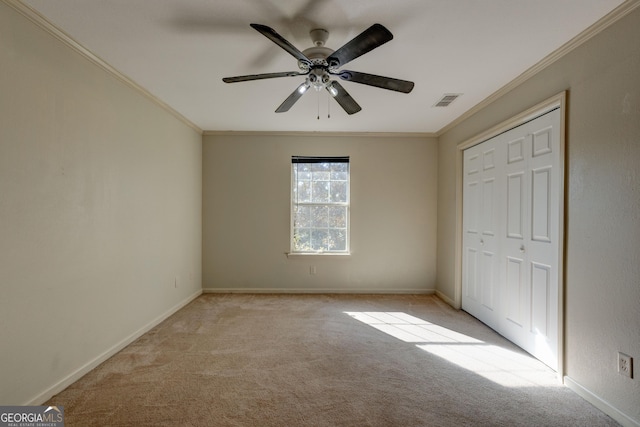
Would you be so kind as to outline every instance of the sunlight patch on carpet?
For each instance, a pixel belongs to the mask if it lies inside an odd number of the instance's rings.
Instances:
[[[491,344],[402,312],[343,312],[355,319],[404,342],[413,344],[420,349],[505,387],[551,387],[560,386],[555,376],[555,372],[539,361],[527,354],[514,351]]]

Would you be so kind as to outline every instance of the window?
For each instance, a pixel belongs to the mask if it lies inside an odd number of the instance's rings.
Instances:
[[[312,157],[292,156],[292,230],[291,253],[340,253],[345,254],[349,252],[349,157]]]

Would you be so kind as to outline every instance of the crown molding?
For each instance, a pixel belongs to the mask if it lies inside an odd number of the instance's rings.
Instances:
[[[626,0],[626,1],[563,45],[548,55],[501,88],[496,91],[457,118],[435,133],[436,136],[439,137],[470,117],[486,107],[527,80],[551,65],[571,52],[599,33],[629,14],[640,6],[640,0]]]
[[[363,137],[378,138],[383,137],[387,138],[391,137],[400,138],[435,138],[438,136],[434,133],[423,132],[325,132],[315,131],[311,132],[305,131],[219,131],[207,130],[203,132],[203,136],[276,136],[329,137]]]
[[[69,35],[49,21],[42,15],[34,9],[19,0],[0,0],[35,24],[89,61],[96,65],[155,104],[163,109],[188,126],[200,134],[204,131],[184,116],[131,79],[119,71],[95,54],[75,40]]]

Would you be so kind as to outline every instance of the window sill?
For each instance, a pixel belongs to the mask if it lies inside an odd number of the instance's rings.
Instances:
[[[311,257],[334,258],[349,258],[351,255],[351,253],[334,253],[330,252],[326,253],[322,252],[285,252],[287,258],[298,258]]]

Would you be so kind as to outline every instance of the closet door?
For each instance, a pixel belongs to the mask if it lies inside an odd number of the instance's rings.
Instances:
[[[463,288],[462,303],[465,310],[496,330],[500,319],[498,309],[498,281],[499,271],[498,266],[499,256],[497,251],[498,245],[500,217],[501,213],[498,209],[497,197],[499,197],[496,179],[503,174],[499,163],[496,140],[491,140],[464,151],[464,176],[463,181],[464,191],[463,218],[463,275],[466,284]]]
[[[560,110],[555,110],[464,151],[463,174],[463,309],[476,317],[551,367],[557,370],[558,344],[558,314],[560,226],[561,199]],[[483,155],[492,152],[493,166],[489,169]]]
[[[554,110],[503,135],[506,152],[506,164],[504,177],[506,220],[501,248],[505,276],[502,287],[504,314],[499,331],[508,338],[551,367],[557,370],[558,334],[558,270],[559,260],[560,184],[560,115],[559,110]]]

